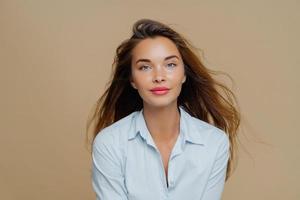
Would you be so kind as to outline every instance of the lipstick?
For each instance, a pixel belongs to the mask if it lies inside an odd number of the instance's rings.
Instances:
[[[169,89],[170,88],[164,87],[154,87],[156,88],[152,88],[150,91],[154,94],[158,95],[162,95],[168,93]]]

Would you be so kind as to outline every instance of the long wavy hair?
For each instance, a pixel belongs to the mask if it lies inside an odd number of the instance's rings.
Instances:
[[[223,130],[229,136],[230,142],[230,155],[226,175],[226,181],[232,173],[237,156],[237,135],[240,122],[240,113],[238,110],[237,100],[233,92],[225,85],[212,77],[220,73],[225,74],[232,80],[232,78],[226,73],[209,69],[203,65],[197,50],[188,40],[169,26],[160,22],[149,19],[140,19],[134,23],[132,30],[132,36],[128,39],[124,40],[117,48],[115,57],[112,65],[113,69],[109,83],[107,83],[105,91],[96,103],[92,113],[89,117],[87,123],[87,131],[86,144],[90,147],[97,134],[104,128],[108,126],[133,112],[140,110],[143,106],[143,101],[136,90],[130,85],[131,70],[132,50],[138,43],[147,38],[153,38],[157,36],[162,36],[167,38],[174,42],[178,49],[183,59],[186,76],[186,80],[182,87],[181,93],[178,98],[177,104],[182,106],[190,115],[209,123]],[[89,139],[90,132],[92,132],[92,137]]]

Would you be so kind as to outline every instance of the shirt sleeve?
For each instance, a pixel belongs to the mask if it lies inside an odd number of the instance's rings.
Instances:
[[[224,187],[227,168],[229,156],[230,154],[229,148],[230,144],[229,140],[228,135],[224,134],[225,136],[222,141],[222,142],[219,147],[217,154],[216,160],[214,162],[212,170],[202,198],[200,199],[203,200],[221,200],[221,198],[223,191]]]
[[[103,142],[103,138],[99,137],[100,138],[96,138],[93,144],[92,153],[92,185],[94,190],[96,194],[96,200],[127,200],[127,195],[125,186],[124,181],[124,177],[122,173],[121,166],[121,161],[120,156],[118,156],[115,148],[113,148],[113,145],[107,142]]]

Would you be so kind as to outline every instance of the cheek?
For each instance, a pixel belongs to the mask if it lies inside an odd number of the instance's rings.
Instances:
[[[147,83],[149,78],[146,76],[136,75],[138,76],[134,76],[134,80],[133,78],[135,84],[137,88],[142,89],[146,87]]]
[[[184,76],[183,72],[179,71],[175,73],[169,75],[169,80],[171,80],[174,86],[177,85],[181,85],[183,80],[184,80]]]

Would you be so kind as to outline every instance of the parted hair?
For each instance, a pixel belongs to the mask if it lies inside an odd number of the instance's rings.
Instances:
[[[162,36],[168,38],[175,44],[179,51],[183,60],[186,79],[182,86],[181,93],[179,94],[177,104],[181,106],[191,115],[197,118],[213,125],[223,130],[229,136],[230,144],[230,155],[227,168],[226,177],[226,182],[232,173],[237,156],[237,139],[240,122],[240,114],[237,99],[232,90],[223,83],[217,80],[214,76],[220,74],[226,74],[232,81],[232,79],[227,73],[210,69],[204,66],[199,53],[199,49],[195,47],[182,35],[177,32],[168,25],[158,21],[150,19],[140,19],[133,24],[131,37],[125,40],[117,47],[116,52],[112,66],[112,74],[104,92],[97,101],[87,121],[86,143],[91,147],[93,141],[98,133],[104,128],[108,126],[133,112],[142,109],[143,105],[143,101],[136,90],[130,85],[131,71],[132,50],[138,43],[147,38],[154,38],[158,36]]]

